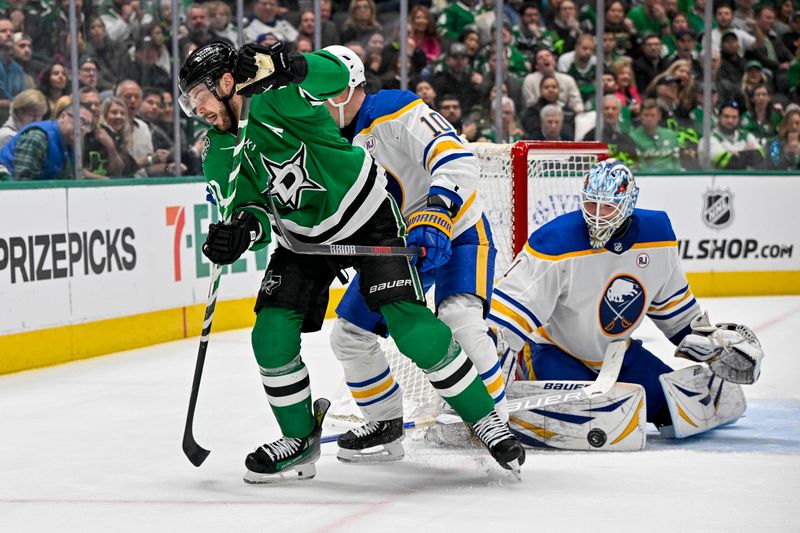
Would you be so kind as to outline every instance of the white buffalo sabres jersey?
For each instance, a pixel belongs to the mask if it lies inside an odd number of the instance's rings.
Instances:
[[[519,351],[525,341],[554,345],[593,368],[600,366],[609,341],[621,338],[628,339],[647,314],[665,335],[675,342],[689,332],[690,321],[701,312],[680,265],[676,238],[666,212],[635,209],[627,231],[619,240],[612,240],[599,250],[591,248],[586,224],[580,211],[568,213],[555,219],[534,232],[505,275],[495,286],[489,320],[501,328],[504,337],[512,348]]]
[[[479,168],[476,158],[463,144],[453,127],[438,113],[429,107],[412,92],[400,90],[386,90],[366,97],[356,119],[353,144],[364,148],[385,169],[388,189],[399,205],[405,218],[425,207],[429,192],[442,194],[452,199],[458,198],[462,207],[454,219],[453,238],[479,221],[483,210],[476,192]]]

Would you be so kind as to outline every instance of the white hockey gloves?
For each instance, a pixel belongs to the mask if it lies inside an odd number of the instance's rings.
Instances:
[[[726,381],[741,384],[751,384],[756,382],[760,374],[760,365],[764,355],[760,344],[754,333],[746,326],[729,323],[711,324],[706,312],[692,320],[691,325],[692,332],[682,340],[676,349],[675,355],[694,361],[706,363],[715,374]]]

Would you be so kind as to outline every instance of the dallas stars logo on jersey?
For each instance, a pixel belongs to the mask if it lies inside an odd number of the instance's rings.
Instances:
[[[294,209],[299,207],[302,193],[307,190],[324,191],[323,187],[311,180],[306,169],[306,149],[305,144],[301,144],[300,149],[288,160],[281,163],[276,163],[270,160],[262,153],[260,157],[265,168],[270,174],[268,194],[278,198],[284,206]]]

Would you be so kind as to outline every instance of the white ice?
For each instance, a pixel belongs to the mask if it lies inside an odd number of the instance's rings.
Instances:
[[[250,347],[248,330],[212,333],[194,428],[198,442],[213,451],[201,468],[192,467],[181,451],[181,440],[198,343],[195,338],[55,367],[0,377],[0,532],[203,532],[410,531],[446,533],[490,531],[646,531],[800,531],[800,359],[797,347],[800,336],[800,297],[703,299],[713,321],[737,321],[754,327],[767,353],[760,382],[745,389],[750,409],[735,425],[684,441],[667,441],[650,431],[647,451],[627,453],[530,451],[520,483],[496,466],[483,450],[440,450],[412,442],[403,461],[381,465],[345,465],[335,459],[335,444],[325,444],[314,480],[267,486],[250,486],[242,483],[243,459],[258,444],[275,439],[279,432],[267,405]],[[304,336],[303,349],[315,396],[336,394],[342,375],[327,343],[330,322],[321,333]],[[647,322],[636,336],[673,366],[681,366],[668,342]]]

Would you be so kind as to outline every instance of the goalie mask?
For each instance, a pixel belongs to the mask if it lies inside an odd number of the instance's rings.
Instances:
[[[348,69],[350,76],[348,82],[349,91],[346,100],[341,103],[335,103],[333,97],[327,100],[333,106],[338,109],[338,116],[337,123],[340,129],[345,127],[344,108],[351,100],[356,88],[366,83],[365,74],[365,68],[363,63],[359,56],[353,51],[345,46],[337,45],[332,45],[324,48],[324,50],[332,54],[345,64]]]
[[[235,130],[237,118],[234,114],[229,102],[234,93],[224,95],[218,94],[218,83],[221,76],[226,73],[233,73],[236,63],[237,53],[233,46],[220,42],[212,42],[197,49],[184,61],[179,74],[179,103],[184,112],[191,117],[197,116],[198,103],[212,96],[223,103]]]
[[[632,172],[625,164],[615,159],[608,159],[596,164],[585,177],[582,192],[582,202],[581,207],[584,219],[588,226],[590,241],[592,248],[601,248],[607,243],[617,229],[621,227],[633,212],[638,196],[639,189],[635,182]]]

